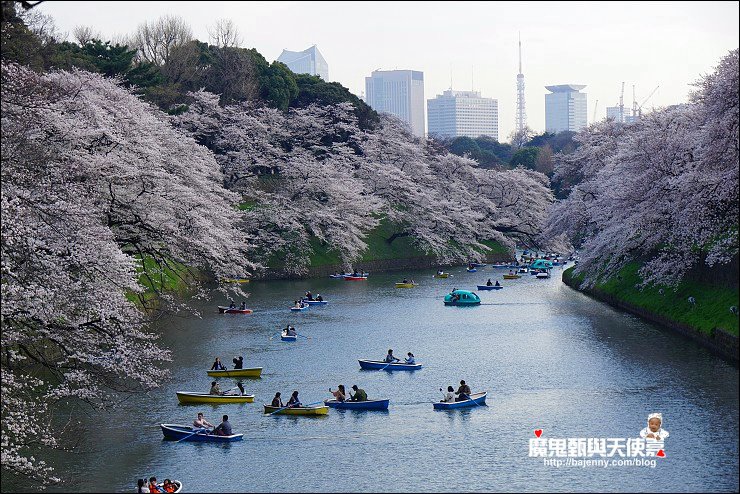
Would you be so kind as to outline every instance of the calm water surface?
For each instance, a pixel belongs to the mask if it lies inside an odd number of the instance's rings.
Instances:
[[[445,307],[441,298],[454,287],[468,289],[506,272],[487,267],[475,274],[453,268],[453,279],[434,279],[431,271],[406,272],[421,285],[413,289],[394,289],[401,276],[377,273],[364,282],[323,279],[250,283],[252,315],[218,315],[215,306],[225,301],[219,293],[200,303],[202,319],[173,317],[161,322],[164,344],[173,350],[172,379],[159,390],[127,400],[115,413],[83,417],[96,426],[83,439],[83,451],[54,459],[58,474],[71,480],[59,490],[90,491],[134,491],[135,478],[153,475],[181,480],[189,492],[312,491],[730,491],[738,491],[738,369],[683,337],[614,310],[563,285],[558,267],[549,281],[525,275],[519,280],[503,280],[504,290],[479,293],[484,304],[473,308]],[[663,412],[667,454],[655,467],[554,467],[528,456],[533,429],[543,429],[547,438],[635,438],[651,412]],[[328,388],[339,385],[364,387],[370,398],[390,398],[389,412],[355,412],[332,410],[323,418],[263,416],[261,404],[281,390],[284,398],[297,389],[304,404],[329,398]],[[208,392],[210,380],[205,373],[217,355],[227,364],[236,354],[245,356],[245,366],[264,366],[262,379],[243,381],[247,392],[256,395],[255,403],[236,405],[178,405],[175,390]],[[164,441],[158,423],[191,423],[199,410],[216,424],[227,413],[235,431],[244,433],[244,441],[225,445]],[[464,378],[474,391],[488,391],[487,407],[448,412],[432,410],[432,402],[441,398],[439,388],[457,384]],[[425,367],[417,372],[360,371],[357,358],[382,359],[390,347],[398,357],[411,350]],[[320,293],[330,304],[295,314],[287,309],[307,289]],[[272,337],[289,322],[311,339],[288,343]],[[223,379],[222,390],[236,385],[234,380]]]

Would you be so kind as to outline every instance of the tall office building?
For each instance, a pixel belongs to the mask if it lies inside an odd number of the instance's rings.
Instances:
[[[429,136],[452,137],[466,136],[473,138],[483,135],[489,136],[498,140],[498,103],[496,99],[482,97],[479,91],[455,91],[451,89],[427,101],[428,131]]]
[[[556,133],[567,130],[576,132],[587,126],[587,95],[578,91],[586,87],[585,85],[566,84],[566,85],[545,86],[551,93],[545,95],[545,127],[547,132]]]
[[[284,49],[277,61],[284,63],[292,71],[297,74],[307,74],[320,76],[324,81],[329,82],[328,75],[328,64],[315,45],[301,52],[288,51]]]
[[[631,109],[626,107],[622,108],[618,106],[612,107],[606,107],[606,114],[607,118],[612,118],[615,122],[630,123],[635,122],[639,120],[639,116],[635,114]]]
[[[419,137],[425,137],[424,92],[424,86],[423,73],[419,71],[405,70],[397,70],[385,71],[377,70],[372,72],[371,77],[365,77],[366,87],[365,96],[367,104],[378,112],[385,112],[393,114],[409,125],[413,134]]]

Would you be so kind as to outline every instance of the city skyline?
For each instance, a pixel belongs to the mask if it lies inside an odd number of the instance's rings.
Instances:
[[[208,40],[207,28],[220,18],[234,19],[244,40],[242,47],[255,48],[270,61],[277,59],[282,50],[317,45],[332,68],[330,80],[339,82],[359,97],[363,92],[365,78],[374,70],[411,70],[424,72],[427,99],[448,89],[481,91],[482,96],[499,100],[499,140],[506,141],[514,127],[516,111],[516,77],[518,70],[518,35],[521,31],[523,72],[526,78],[527,123],[537,133],[545,129],[545,86],[575,83],[588,85],[588,122],[592,121],[595,105],[598,100],[597,119],[605,118],[606,107],[617,105],[622,82],[626,83],[625,108],[632,105],[631,85],[635,84],[638,103],[659,85],[645,109],[686,102],[693,83],[713,69],[721,58],[738,45],[738,6],[737,2],[689,3],[495,3],[477,2],[428,4],[421,8],[411,3],[358,2],[336,3],[268,2],[245,3],[209,2],[178,2],[175,9],[169,3],[131,2],[44,2],[34,9],[52,16],[60,32],[71,32],[76,25],[89,25],[107,38],[131,33],[140,24],[167,14],[179,15],[190,24],[197,39]]]

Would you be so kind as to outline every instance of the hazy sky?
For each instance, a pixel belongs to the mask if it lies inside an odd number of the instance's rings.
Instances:
[[[247,48],[255,47],[269,62],[277,58],[283,49],[299,51],[316,44],[329,65],[329,79],[340,82],[358,96],[365,90],[364,78],[376,69],[412,69],[424,72],[426,100],[451,87],[459,90],[478,89],[484,96],[499,99],[499,140],[504,142],[514,126],[516,96],[517,36],[521,30],[528,124],[536,131],[544,131],[544,86],[558,84],[586,84],[589,123],[598,99],[597,120],[604,117],[607,106],[617,106],[622,80],[625,84],[625,106],[632,105],[632,84],[636,86],[637,101],[641,102],[656,86],[660,87],[644,108],[685,102],[693,81],[713,70],[720,58],[739,46],[738,2],[541,2],[101,2],[46,1],[35,8],[52,16],[63,33],[80,24],[92,26],[105,37],[132,32],[138,24],[169,14],[181,15],[191,26],[197,39],[208,40],[207,27],[222,17],[236,21]]]

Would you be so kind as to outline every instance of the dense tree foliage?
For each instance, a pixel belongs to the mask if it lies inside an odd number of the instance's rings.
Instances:
[[[607,121],[594,124],[574,137],[580,146],[571,154],[557,156],[555,171],[556,179],[568,184],[569,196],[553,207],[547,232],[550,236],[564,232],[583,251],[577,271],[585,274],[585,283],[590,284],[611,277],[631,260],[644,260],[641,274],[645,283],[677,284],[688,270],[694,266],[730,263],[738,254],[738,52],[737,48],[721,61],[716,72],[701,79],[690,103],[649,113],[636,123],[625,125]]]

